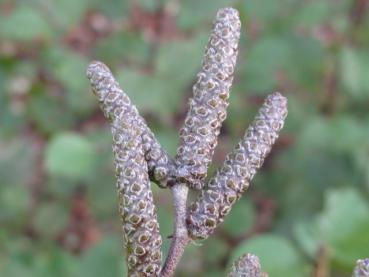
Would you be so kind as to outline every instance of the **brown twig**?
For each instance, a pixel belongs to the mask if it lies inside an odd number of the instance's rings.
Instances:
[[[169,252],[163,267],[161,274],[162,277],[166,277],[173,276],[176,267],[183,253],[185,248],[190,241],[185,221],[186,217],[186,206],[188,191],[188,187],[184,184],[178,183],[180,184],[176,184],[171,188],[173,196],[174,213],[175,219],[174,228],[174,232]]]

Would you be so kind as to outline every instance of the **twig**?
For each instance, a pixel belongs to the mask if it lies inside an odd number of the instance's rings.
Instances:
[[[173,276],[174,271],[183,253],[185,248],[190,240],[189,238],[185,220],[186,218],[186,206],[188,191],[189,190],[186,184],[178,183],[180,184],[176,184],[171,188],[173,196],[174,214],[175,212],[174,233],[169,252],[162,270],[161,275],[163,277],[168,277]]]

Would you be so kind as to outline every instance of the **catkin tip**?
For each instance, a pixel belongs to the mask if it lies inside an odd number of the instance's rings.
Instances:
[[[277,101],[281,103],[281,105],[286,106],[287,106],[287,98],[284,96],[279,92],[275,92],[271,94],[267,97],[269,98],[273,101]]]
[[[95,75],[100,72],[110,72],[109,68],[103,63],[99,61],[92,61],[88,66],[86,72],[87,77],[90,79]]]
[[[261,275],[261,267],[259,259],[256,255],[250,254],[249,253],[243,255],[236,260],[232,266],[231,270],[228,276],[229,277],[260,277]]]
[[[219,18],[225,17],[223,16],[226,15],[226,14],[234,17],[237,18],[239,17],[239,13],[238,10],[232,7],[225,7],[220,9],[219,9],[216,16],[217,20]]]

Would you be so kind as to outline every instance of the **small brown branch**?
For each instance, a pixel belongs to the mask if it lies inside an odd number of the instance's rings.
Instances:
[[[174,185],[171,189],[173,194],[174,214],[175,212],[174,233],[169,252],[164,265],[161,273],[161,277],[168,277],[173,276],[176,267],[183,253],[185,248],[190,241],[185,221],[186,217],[186,206],[188,191],[188,187],[184,184],[179,183]]]
[[[330,276],[329,261],[329,254],[328,249],[326,245],[321,245],[319,248],[316,258],[315,267],[313,275],[313,277],[325,277]]]

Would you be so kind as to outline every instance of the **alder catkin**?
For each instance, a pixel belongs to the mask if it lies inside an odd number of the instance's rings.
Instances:
[[[258,257],[252,254],[244,254],[235,261],[232,265],[230,273],[229,272],[228,277],[262,277],[260,262]]]
[[[352,277],[369,277],[369,259],[360,259],[358,260],[357,260],[355,269],[354,270]]]
[[[123,231],[124,241],[127,251],[127,256],[128,276],[158,276],[160,270],[161,260],[161,252],[160,248],[162,243],[152,193],[150,189],[150,183],[147,171],[147,164],[144,158],[144,152],[142,148],[142,141],[139,128],[135,128],[132,120],[121,121],[120,127],[112,126],[113,142],[113,149],[115,160],[118,193],[119,197],[119,209],[123,224]]]
[[[207,174],[207,169],[213,155],[222,123],[226,117],[226,109],[228,105],[229,93],[233,78],[235,68],[238,44],[241,26],[237,10],[230,8],[225,8],[218,11],[203,59],[201,71],[197,75],[197,80],[193,87],[193,96],[189,102],[189,110],[186,116],[184,124],[180,131],[180,141],[176,157],[176,162],[178,167],[177,174],[178,181],[186,183],[192,188],[200,190],[203,186],[204,180]]]
[[[110,120],[111,124],[119,126],[120,122],[123,117],[131,116],[133,120],[138,127],[143,141],[143,149],[148,166],[150,179],[159,185],[163,187],[167,186],[167,181],[170,175],[174,170],[174,164],[167,154],[162,148],[146,124],[144,119],[140,116],[135,106],[131,104],[129,97],[122,90],[109,69],[105,64],[95,61],[90,64],[87,70],[87,76],[89,79],[94,93],[97,97],[101,107],[106,117]]]
[[[106,67],[100,63],[95,63],[89,66],[88,74],[95,92],[102,104],[104,112],[111,122],[111,128],[113,139],[113,149],[117,182],[117,187],[119,199],[119,211],[122,219],[124,243],[127,251],[127,258],[128,276],[159,276],[161,264],[161,248],[162,240],[159,231],[156,212],[153,200],[148,173],[148,165],[145,159],[143,145],[142,126],[135,107],[131,106],[128,97],[121,91],[116,82],[112,81],[110,73]]]
[[[187,223],[190,236],[195,239],[205,239],[211,234],[219,223],[221,223],[230,210],[233,204],[239,199],[242,194],[248,187],[251,180],[257,171],[262,165],[264,160],[278,136],[279,132],[283,126],[285,118],[287,114],[287,100],[279,93],[273,93],[267,97],[258,114],[246,132],[244,136],[232,152],[228,154],[223,165],[209,182],[207,190],[203,190],[198,198],[189,208],[187,219]]]

